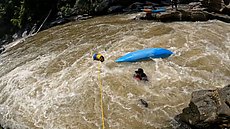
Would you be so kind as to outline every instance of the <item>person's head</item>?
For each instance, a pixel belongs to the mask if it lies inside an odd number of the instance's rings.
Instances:
[[[142,68],[138,68],[138,70],[134,72],[137,72],[135,73],[140,74],[144,72]]]
[[[98,59],[102,62],[104,61],[104,57],[102,56]]]

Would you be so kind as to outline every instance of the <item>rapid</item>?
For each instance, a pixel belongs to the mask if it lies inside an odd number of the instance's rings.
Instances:
[[[16,44],[10,44],[6,46],[6,51],[0,55],[0,123],[3,127],[13,129],[97,129],[102,127],[100,100],[100,84],[102,84],[105,127],[107,129],[168,129],[175,128],[178,124],[173,120],[174,116],[180,113],[189,103],[191,92],[203,89],[214,89],[223,87],[230,83],[230,24],[214,20],[206,22],[179,22],[165,23],[149,21],[145,21],[131,20],[138,14],[121,14],[115,15],[97,17],[83,21],[77,21],[58,26],[39,32],[36,36],[28,38],[23,42]],[[151,47],[159,47],[171,50],[174,54],[166,59],[154,59],[146,61],[131,63],[115,63],[116,59],[128,52]],[[142,67],[150,81],[145,83],[133,79],[134,71]],[[92,59],[93,53],[100,53],[105,57],[105,61],[101,63]],[[138,99],[142,99],[149,103],[148,108],[144,107]]]

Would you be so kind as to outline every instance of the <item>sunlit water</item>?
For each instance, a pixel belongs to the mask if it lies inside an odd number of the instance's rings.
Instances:
[[[59,26],[43,31],[21,43],[8,46],[6,52],[0,55],[0,123],[3,127],[8,127],[12,129],[97,129],[102,127],[100,100],[100,78],[103,88],[103,101],[105,124],[105,129],[169,129],[178,126],[172,118],[178,114],[188,105],[192,91],[203,89],[213,89],[220,88],[230,83],[230,25],[219,21],[197,22],[182,22],[164,23],[148,21],[137,21],[131,20],[136,14],[134,15],[120,15],[99,17],[83,21],[74,22]],[[128,52],[151,47],[158,47],[167,48],[175,53],[167,59],[154,59],[147,61],[132,63],[115,63],[115,59],[123,55]],[[143,68],[150,81],[146,83],[137,81],[132,78],[135,70],[140,67]],[[94,53],[100,53],[104,55],[105,59],[103,63],[91,60]],[[148,102],[149,107],[145,108],[138,99],[143,99]]]

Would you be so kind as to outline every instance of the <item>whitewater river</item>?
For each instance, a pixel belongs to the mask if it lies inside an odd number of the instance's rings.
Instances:
[[[98,17],[82,21],[74,22],[59,26],[54,27],[43,31],[21,43],[8,45],[5,52],[0,55],[0,123],[3,127],[13,129],[102,129],[102,122],[100,102],[100,83],[103,87],[103,103],[104,111],[105,129],[169,129],[174,128],[178,125],[173,119],[175,115],[181,113],[183,108],[187,107],[191,96],[192,91],[204,89],[214,89],[223,87],[230,83],[230,24],[224,23],[219,21],[197,22],[180,22],[166,23],[147,21],[136,21],[131,19],[137,14],[130,15],[119,15]],[[175,53],[167,59],[154,59],[147,61],[132,63],[115,63],[116,59],[128,52],[151,47],[160,47],[168,49]],[[142,67],[150,80],[146,83],[137,81],[132,78],[134,71]],[[101,53],[105,58],[104,62],[93,61],[92,56],[95,53]],[[142,99],[149,103],[148,108],[144,107],[138,99]]]

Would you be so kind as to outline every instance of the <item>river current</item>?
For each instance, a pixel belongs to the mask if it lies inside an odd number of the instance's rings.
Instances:
[[[102,123],[100,101],[100,85],[102,83],[105,129],[169,129],[174,128],[178,125],[173,119],[175,115],[181,113],[183,108],[187,107],[191,96],[191,92],[203,89],[214,89],[223,87],[230,83],[230,24],[215,20],[204,22],[179,22],[165,23],[149,21],[141,21],[131,20],[138,14],[123,14],[119,15],[97,17],[83,21],[77,21],[58,26],[39,32],[36,36],[28,38],[23,42],[16,44],[10,44],[6,46],[6,51],[0,55],[0,123],[3,127],[13,129],[95,129],[102,128]],[[116,59],[128,52],[151,47],[159,47],[169,49],[175,53],[167,59],[154,59],[146,61],[131,63],[115,63]],[[134,71],[142,67],[150,81],[145,83],[133,79]],[[93,53],[100,53],[105,57],[105,61],[101,63],[92,59]],[[145,100],[148,104],[147,108],[140,103],[139,99]]]

